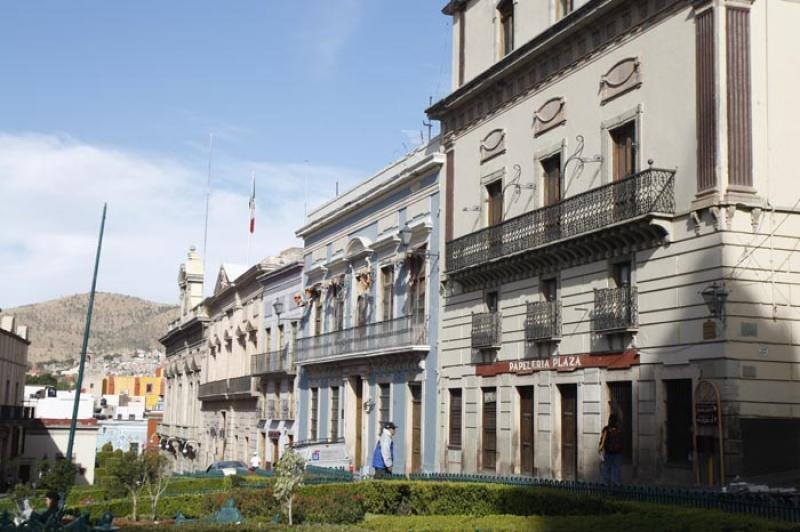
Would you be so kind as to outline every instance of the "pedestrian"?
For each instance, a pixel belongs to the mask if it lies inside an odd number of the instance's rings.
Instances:
[[[601,454],[603,483],[608,484],[614,483],[618,485],[621,481],[621,465],[624,448],[623,434],[618,425],[618,420],[616,414],[610,414],[608,421],[608,425],[602,429],[598,450]]]
[[[251,458],[250,463],[250,470],[253,471],[257,470],[260,466],[260,460],[258,456],[257,452],[254,452]]]
[[[375,449],[372,464],[375,471],[374,479],[382,479],[392,475],[392,470],[394,461],[393,442],[393,437],[396,431],[396,425],[390,421],[383,424],[383,429]]]

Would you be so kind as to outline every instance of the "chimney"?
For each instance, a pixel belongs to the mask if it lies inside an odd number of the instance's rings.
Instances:
[[[17,335],[25,340],[29,340],[28,335],[28,326],[26,326],[20,325],[16,327],[16,333]]]

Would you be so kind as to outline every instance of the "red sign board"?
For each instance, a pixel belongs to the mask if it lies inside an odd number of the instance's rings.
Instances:
[[[540,371],[550,371],[569,372],[577,369],[588,368],[627,369],[639,363],[639,355],[634,349],[625,352],[599,355],[588,354],[572,355],[562,355],[540,359],[531,359],[508,361],[476,365],[476,376],[488,377],[508,373],[524,375]]]

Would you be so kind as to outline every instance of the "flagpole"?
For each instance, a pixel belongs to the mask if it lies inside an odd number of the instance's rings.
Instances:
[[[252,238],[254,233],[255,225],[255,172],[251,171],[251,194],[249,204],[249,211],[250,217],[248,230],[249,230],[248,236],[247,255],[246,266],[250,266],[250,259]]]
[[[203,242],[202,261],[203,273],[203,282],[205,278],[205,270],[207,251],[208,220],[209,216],[210,185],[212,170],[213,142],[213,132],[208,135],[209,137],[208,167],[207,174],[206,202],[205,209],[204,235]]]

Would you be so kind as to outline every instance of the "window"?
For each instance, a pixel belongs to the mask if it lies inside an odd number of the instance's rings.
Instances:
[[[394,268],[391,266],[387,266],[381,269],[382,306],[382,318],[384,321],[393,319],[394,293],[393,287],[394,281]]]
[[[278,350],[282,350],[284,346],[285,337],[284,336],[284,325],[279,323],[278,328],[278,344],[277,346]]]
[[[426,272],[424,254],[416,258],[413,275],[414,275],[414,289],[413,293],[414,301],[414,318],[416,323],[421,324],[425,323],[425,310],[426,288]],[[425,248],[421,249],[424,253]]]
[[[503,197],[503,189],[501,180],[497,180],[486,186],[486,189],[488,197],[488,225],[493,226],[502,223],[503,219],[503,206],[504,202]]]
[[[686,466],[691,464],[693,450],[692,433],[692,381],[688,379],[681,379],[664,381],[666,396],[666,434],[667,462]]]
[[[289,341],[293,352],[294,345],[297,338],[298,327],[298,323],[297,321],[294,321],[290,322],[290,337]]]
[[[129,445],[129,451],[132,453],[138,454],[139,450],[139,444],[135,442],[130,442]]]
[[[486,307],[488,312],[494,313],[498,311],[498,304],[499,296],[497,291],[491,291],[486,293],[485,298]]]
[[[636,153],[637,149],[636,140],[636,131],[635,122],[631,121],[610,131],[612,143],[612,176],[614,181],[620,180],[632,175],[636,172]]]
[[[450,400],[449,421],[449,437],[448,446],[452,449],[461,449],[462,441],[462,389],[449,389]]]
[[[331,390],[331,420],[330,439],[335,441],[338,437],[339,431],[339,395],[340,387],[333,387]]]
[[[335,285],[334,298],[334,318],[335,322],[334,326],[334,330],[342,330],[344,327],[345,299],[344,298],[344,281],[341,277],[339,283]]]
[[[553,302],[557,300],[557,278],[550,278],[548,279],[543,279],[541,283],[541,294],[544,301],[549,302]]]
[[[265,330],[265,351],[270,351],[272,347],[271,330],[268,326]]]
[[[145,385],[146,390],[146,394],[151,394],[153,391],[153,384],[149,383]]]
[[[368,321],[368,298],[366,294],[358,295],[357,302],[357,326],[365,326]]]
[[[457,15],[458,19],[458,47],[459,51],[458,56],[458,86],[463,85],[465,78],[465,52],[466,30],[465,23],[466,25],[466,9],[465,7],[459,11]]]
[[[391,385],[388,383],[379,384],[379,393],[380,407],[379,405],[380,422],[382,423],[390,421],[391,392]]]
[[[504,0],[497,6],[498,15],[500,23],[500,54],[502,58],[514,49],[514,4],[513,0]]]
[[[558,203],[561,199],[561,158],[560,154],[556,154],[545,159],[541,160],[543,184],[544,206],[549,206]]]
[[[574,7],[574,0],[556,0],[556,21],[560,20],[566,16],[573,11]]]
[[[315,336],[322,334],[322,304],[320,296],[316,296],[314,303],[315,314],[314,331]]]
[[[311,388],[311,398],[310,433],[310,440],[317,440],[318,436],[317,432],[318,412],[318,388]]]
[[[631,286],[631,262],[628,261],[613,264],[612,271],[612,280],[614,283],[616,288],[621,288]]]
[[[483,395],[482,435],[482,468],[488,470],[496,470],[496,415],[497,411],[496,402],[496,388],[483,388]]]

